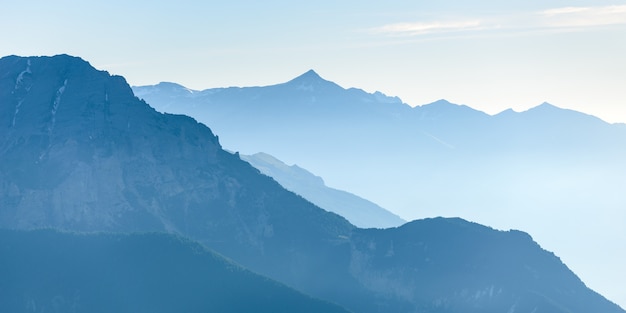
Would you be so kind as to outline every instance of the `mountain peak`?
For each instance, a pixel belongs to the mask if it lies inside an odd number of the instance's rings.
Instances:
[[[324,90],[328,90],[328,88],[342,88],[334,83],[330,81],[324,79],[313,70],[312,69],[299,76],[287,82],[286,85],[294,86],[297,90],[313,92],[314,91]]]
[[[457,105],[455,104],[454,104],[445,99],[440,99],[436,101],[435,101],[429,104],[432,105]]]
[[[426,104],[419,106],[415,107],[417,108],[432,109],[443,110],[441,109],[451,110],[463,107],[463,105],[456,104],[444,99],[439,99],[439,100]]]
[[[537,108],[550,109],[558,109],[558,107],[547,102],[544,102],[538,106],[537,107]]]
[[[89,62],[79,57],[66,54],[59,54],[52,56],[20,56],[14,55],[3,57],[0,60],[4,63],[10,64],[14,62],[19,63],[29,63],[27,64],[35,63],[46,64],[52,66],[64,67],[69,68],[69,67],[80,68],[84,69],[95,70]],[[100,72],[106,72],[105,70]]]
[[[599,126],[608,124],[607,122],[595,116],[581,112],[566,108],[559,107],[547,102],[541,104],[519,112],[512,109],[508,109],[497,114],[493,117],[502,118],[508,121],[518,120],[522,123],[531,123],[535,125],[539,123],[543,123],[543,125],[548,125],[552,128],[558,127],[570,129],[570,130],[577,129],[586,129],[592,125]]]
[[[80,136],[88,142],[96,133],[88,134],[82,128],[84,124],[73,122],[77,118],[86,123],[85,112],[95,113],[90,117],[90,123],[104,123],[125,128],[127,124],[123,115],[114,115],[118,112],[135,112],[140,116],[152,114],[148,105],[135,100],[132,90],[123,77],[112,75],[105,71],[97,70],[82,58],[64,55],[29,57],[9,57],[0,59],[0,67],[4,71],[0,76],[0,122],[14,129],[27,130],[42,123],[42,116],[45,124],[42,131],[46,140],[54,140],[57,130],[64,130]],[[56,128],[57,123],[68,126]],[[45,151],[54,143],[50,141]]]
[[[196,90],[193,90],[186,87],[177,83],[169,82],[159,82],[155,87],[171,91],[176,91],[191,94],[197,92]]]
[[[165,88],[185,88],[185,87],[177,83],[171,82],[167,82],[163,81],[165,82],[160,82],[155,86],[157,86]]]
[[[311,69],[306,72],[289,81],[288,83],[298,83],[313,84],[317,84],[321,82],[325,82],[323,83],[329,82],[321,77],[319,74],[312,69]]]
[[[549,114],[549,112],[555,112],[553,113],[559,112],[566,111],[566,109],[563,109],[551,104],[547,102],[546,102],[541,103],[541,104],[531,108],[521,113],[528,113],[537,112],[537,114]]]
[[[441,99],[434,102],[420,106],[416,106],[414,109],[415,112],[419,112],[420,119],[436,119],[461,118],[483,118],[487,116],[487,114],[481,111],[476,110],[466,105],[461,105],[450,102],[444,99]]]
[[[297,79],[316,80],[323,80],[319,74],[312,69],[309,70],[296,78]]]

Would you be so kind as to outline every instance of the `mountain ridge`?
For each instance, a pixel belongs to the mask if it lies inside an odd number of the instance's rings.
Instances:
[[[366,228],[386,228],[399,226],[407,222],[396,215],[374,203],[352,194],[326,186],[323,179],[302,168],[295,164],[290,166],[270,155],[262,152],[251,155],[239,155],[243,160],[251,164],[264,174],[272,177],[285,188],[298,194],[321,208],[341,215],[357,227]]]
[[[330,81],[323,79],[315,70],[311,69],[309,69],[309,70],[300,75],[299,75],[285,83],[289,83],[314,82],[330,82]]]
[[[332,85],[348,91],[362,92],[371,95],[379,95],[386,99],[391,103],[400,103],[405,104],[399,97],[389,96],[379,91],[368,93],[358,88],[352,87],[348,88],[344,88],[337,84],[320,76],[313,68],[285,82],[252,87],[240,86],[218,87],[213,87],[202,89],[191,89],[181,84],[174,82],[163,81],[153,85],[132,85],[133,90],[140,90],[147,87],[166,86],[175,86],[177,89],[186,90],[192,93],[200,93],[209,91],[229,89],[258,88],[273,87],[287,85],[292,85],[298,83],[313,83],[318,84],[322,83]],[[500,112],[494,114],[490,114],[480,110],[464,104],[455,104],[443,98],[426,104],[406,105],[414,109],[422,109],[430,107],[461,108],[467,112],[472,111],[494,117],[499,115],[505,112],[509,113],[522,114],[529,111],[549,109],[553,110],[574,112],[597,118],[608,124],[625,124],[623,123],[609,123],[594,115],[566,108],[561,107],[545,101],[522,111],[517,111],[511,108],[508,108]],[[307,91],[310,88],[300,88]],[[143,94],[143,91],[138,94]]]

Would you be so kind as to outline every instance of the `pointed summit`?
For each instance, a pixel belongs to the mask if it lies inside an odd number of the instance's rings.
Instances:
[[[312,69],[311,69],[306,72],[287,82],[287,84],[305,84],[309,85],[310,84],[317,85],[323,83],[331,83],[330,81],[326,80],[323,78],[316,72]]]
[[[558,107],[547,102],[544,102],[540,104],[520,113],[531,114],[537,114],[541,115],[552,114],[558,114],[558,112],[563,112],[567,110]]]
[[[581,112],[565,108],[558,107],[547,102],[543,102],[543,103],[535,107],[529,109],[521,113],[527,116],[533,116],[536,118],[552,123],[558,121],[570,125],[574,125],[577,123],[584,123],[582,122],[593,123],[608,124],[598,117]]]
[[[448,100],[441,99],[434,102],[413,108],[414,112],[418,112],[420,119],[428,119],[433,120],[437,119],[464,118],[464,119],[471,118],[483,118],[487,117],[487,114],[481,111],[476,110],[466,105],[461,105],[449,102]]]
[[[557,107],[556,106],[551,104],[547,102],[543,102],[543,103],[536,107],[536,108],[547,109],[561,109]]]
[[[425,105],[423,106],[459,106],[456,104],[454,104],[445,99],[440,99],[438,100],[433,102]]]
[[[290,81],[307,81],[309,82],[323,80],[321,81],[325,81],[321,76],[312,69],[309,70],[303,74],[297,77]]]
[[[295,86],[296,89],[301,90],[312,92],[325,90],[327,93],[331,89],[344,89],[339,86],[333,82],[324,79],[311,69],[303,74],[285,83],[285,85]]]

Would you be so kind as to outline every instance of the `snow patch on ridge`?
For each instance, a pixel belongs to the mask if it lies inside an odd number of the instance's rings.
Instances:
[[[27,66],[25,70],[21,72],[20,73],[17,78],[16,81],[14,88],[14,90],[16,90],[20,88],[22,86],[25,73],[26,74],[32,74],[31,69],[31,61],[29,58],[27,61]],[[25,86],[25,90],[28,92],[30,90],[30,86]]]
[[[16,119],[19,112],[19,110],[21,106],[24,101],[23,99],[21,100],[19,100],[15,108],[13,117],[11,126],[14,127],[16,123]]]
[[[58,110],[61,100],[61,98],[66,88],[66,86],[68,81],[66,78],[62,86],[58,89],[56,93],[55,100],[54,100],[51,112],[52,116],[51,125],[48,130],[50,132],[52,131],[55,125],[56,121],[56,114]]]
[[[24,76],[27,74],[32,74],[31,69],[31,61],[32,60],[28,59],[26,69],[19,73],[16,79],[14,87],[13,94],[21,88],[23,88],[26,92],[30,92],[31,86],[29,85],[24,85]],[[17,103],[15,107],[14,114],[12,120],[11,127],[15,126],[18,113],[20,108],[24,101],[23,96]]]

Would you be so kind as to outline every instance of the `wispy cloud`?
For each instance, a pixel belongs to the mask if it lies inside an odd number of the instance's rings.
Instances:
[[[562,8],[558,8],[546,10],[539,12],[539,14],[548,16],[552,16],[565,14],[569,14],[583,12],[590,10],[586,7],[564,7]]]
[[[567,7],[555,8],[537,12],[530,12],[510,14],[503,16],[466,17],[453,20],[427,21],[421,21],[389,24],[370,29],[370,33],[397,37],[401,36],[410,37],[433,34],[466,33],[471,32],[495,30],[504,31],[509,30],[515,32],[534,31],[544,31],[548,32],[566,29],[583,29],[600,26],[615,25],[626,25],[626,5],[615,5],[611,6],[581,7]]]
[[[464,21],[445,21],[423,22],[401,23],[389,24],[378,28],[372,29],[372,32],[398,36],[411,36],[422,35],[431,33],[463,31],[468,30],[475,30],[484,27],[480,20],[466,20]]]
[[[616,5],[612,6],[590,7],[569,7],[557,8],[543,11],[538,13],[538,15],[542,16],[545,22],[547,27],[587,27],[613,25],[626,24],[626,5]]]

